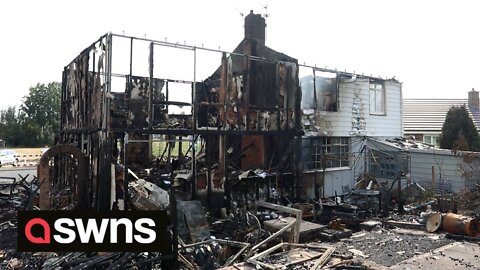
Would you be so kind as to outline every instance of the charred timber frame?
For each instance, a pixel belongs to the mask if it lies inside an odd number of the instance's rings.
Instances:
[[[270,63],[276,66],[284,61],[255,56],[254,42],[249,42],[241,53],[223,51],[126,36],[107,34],[88,47],[64,69],[62,89],[62,126],[60,143],[75,145],[90,158],[87,179],[95,189],[92,208],[110,210],[111,181],[104,181],[112,178],[110,166],[113,155],[114,141],[123,141],[124,147],[129,147],[125,143],[125,134],[130,134],[129,140],[144,139],[155,134],[181,136],[212,136],[219,141],[219,158],[221,174],[228,180],[225,174],[228,166],[225,154],[231,136],[278,136],[292,138],[300,135],[300,107],[299,102],[301,95],[297,84],[290,94],[286,94],[284,104],[289,104],[289,99],[295,98],[294,108],[281,105],[278,90],[274,96],[276,107],[253,105],[249,103],[252,83],[263,78],[251,79],[253,61],[256,67],[263,63]],[[169,79],[161,79],[168,86],[168,82],[192,84],[192,104],[169,100],[167,91],[167,99],[158,100],[154,74],[154,49],[157,45],[193,52],[193,82]],[[148,119],[146,125],[136,123],[131,119],[124,119],[117,123],[121,118],[111,113],[117,112],[118,94],[112,92],[112,78],[127,78],[127,91],[123,97],[128,118],[137,103],[132,103],[128,92],[134,88],[133,79],[134,41],[148,42],[149,47],[147,87],[144,91],[146,97],[144,102],[146,110],[144,117]],[[227,92],[235,86],[229,82],[228,61],[235,57],[243,62],[244,78],[243,85],[245,108],[235,116],[238,122],[244,123],[244,128],[199,128],[197,111],[202,106],[217,106],[220,124],[227,119],[227,108],[234,108],[227,104]],[[222,53],[219,99],[217,103],[204,104],[197,96],[197,60],[196,54],[198,50]],[[162,126],[155,126],[155,105],[167,107],[171,105],[188,105],[192,106],[191,125],[178,127]],[[113,72],[112,65],[113,38],[124,39],[130,42],[128,72],[124,75]],[[253,117],[259,117],[261,111],[273,111],[270,128],[252,128]],[[279,75],[276,71],[272,87],[279,88]],[[281,110],[285,111],[286,128],[281,127]],[[128,154],[125,150],[123,161],[127,167]],[[193,145],[191,157],[195,160],[196,150]],[[192,162],[192,171],[197,171],[196,162]],[[195,174],[191,187],[196,187]],[[298,76],[298,69],[295,74],[288,76]]]
[[[221,179],[225,179],[223,186],[228,202],[231,184],[229,178],[229,165],[232,161],[227,152],[237,137],[249,136],[262,147],[269,147],[265,140],[269,137],[285,138],[289,142],[301,136],[300,113],[300,102],[301,94],[298,83],[298,64],[281,55],[282,59],[274,59],[256,56],[255,41],[248,41],[242,52],[229,52],[111,34],[106,34],[88,47],[64,69],[62,85],[62,109],[60,143],[75,146],[87,157],[87,164],[85,184],[91,187],[93,196],[87,207],[100,210],[110,210],[112,206],[112,185],[114,185],[112,164],[124,164],[123,186],[125,202],[129,179],[130,158],[135,158],[129,149],[136,144],[148,145],[153,135],[176,136],[192,136],[191,152],[193,161],[191,167],[193,174],[191,182],[192,198],[196,196],[197,184],[196,173],[197,173],[195,140],[200,136],[208,142],[210,149],[215,143],[218,150],[218,156],[214,158],[209,155],[207,164],[208,170],[207,201],[211,206],[212,186],[211,167],[218,159]],[[193,81],[155,78],[154,50],[159,46],[193,52]],[[204,88],[216,86],[197,81],[197,54],[199,50],[221,53],[222,57],[220,71],[218,100],[202,100],[197,94]],[[117,73],[112,65],[114,46],[117,39],[126,41],[130,44],[126,74]],[[134,43],[139,41],[148,43],[148,77],[137,77],[133,63],[135,54]],[[191,103],[170,100],[169,83],[191,85]],[[214,118],[217,124],[199,127],[201,116],[198,111],[202,106],[208,110],[215,109],[219,113]],[[182,116],[169,114],[167,106],[191,106],[191,115]],[[119,78],[125,80],[126,92],[113,91],[112,81]],[[263,87],[271,87],[273,95],[261,97]],[[286,91],[281,98],[279,91],[280,79],[284,80]],[[258,69],[267,69],[271,71],[257,78]],[[170,125],[169,119],[179,119],[180,125]],[[232,61],[239,64],[235,73],[231,68]],[[298,151],[294,150],[292,160],[299,161],[296,155]],[[278,159],[273,165],[286,163]],[[227,124],[229,116],[233,116],[231,124]],[[118,145],[122,150],[115,154]],[[279,72],[280,68],[284,69],[283,76]],[[175,198],[171,196],[173,207]],[[124,209],[130,208],[127,202]],[[255,98],[256,102],[250,103]],[[276,154],[283,156],[281,152]]]

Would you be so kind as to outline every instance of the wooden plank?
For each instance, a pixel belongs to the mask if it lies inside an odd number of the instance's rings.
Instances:
[[[275,246],[268,249],[254,256],[247,259],[247,261],[251,261],[256,259],[258,258],[262,258],[264,256],[268,255],[275,250],[287,244],[285,243],[280,243]]]
[[[302,219],[302,212],[301,210],[288,207],[271,203],[260,201],[256,201],[256,205],[258,206],[281,211],[295,215],[296,218],[295,231],[291,233],[293,233],[293,243],[298,243],[299,241],[300,225],[300,223]]]
[[[320,267],[321,268],[328,260],[335,250],[335,247],[329,247],[318,260],[317,259],[314,265],[311,269],[312,270],[316,270]]]
[[[391,220],[386,220],[388,221],[384,221],[383,224],[389,225],[401,228],[416,229],[421,230],[425,230],[425,224],[412,223],[408,222],[397,221]]]
[[[326,226],[306,221],[301,220],[299,228],[299,241],[305,242],[314,239],[320,232],[324,230]],[[285,217],[285,218],[273,220],[269,220],[264,222],[264,229],[272,233],[273,233],[285,227],[286,225],[296,221],[296,219],[292,217]],[[283,236],[285,237],[286,232]]]
[[[284,232],[288,230],[295,225],[295,222],[292,222],[270,236],[256,245],[250,250],[250,255],[260,247],[266,243],[274,239],[280,235]]]
[[[335,248],[330,246],[324,247],[324,246],[296,244],[281,243],[252,257],[246,260],[248,262],[269,269],[278,269],[289,266],[302,263],[319,258],[315,264],[317,268],[324,265],[328,260],[333,253]],[[275,256],[283,256],[287,259],[288,263],[279,265],[280,264],[271,264],[259,261],[258,260],[266,257],[276,250],[285,247],[296,247],[295,249],[275,254]],[[303,259],[295,260],[298,254],[301,254]],[[311,250],[316,248],[318,251]]]
[[[234,265],[226,267],[221,268],[218,270],[256,270],[256,267],[254,266],[252,266],[245,262],[241,263],[235,264]]]

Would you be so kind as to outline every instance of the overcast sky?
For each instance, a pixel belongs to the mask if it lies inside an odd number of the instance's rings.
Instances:
[[[267,46],[296,58],[302,63],[388,78],[394,77],[403,83],[403,97],[408,98],[465,98],[472,87],[480,90],[480,54],[479,21],[480,3],[476,1],[386,1],[333,0],[295,1],[264,0],[174,1],[89,1],[16,0],[12,1],[2,1],[0,21],[1,42],[0,59],[1,88],[0,109],[19,105],[31,86],[52,81],[61,81],[61,72],[66,65],[85,48],[107,32],[129,35],[189,44],[232,51],[243,38],[243,16],[253,9],[255,13],[267,14]]]

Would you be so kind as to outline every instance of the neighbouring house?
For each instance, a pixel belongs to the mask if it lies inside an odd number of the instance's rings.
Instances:
[[[422,141],[437,147],[439,146],[439,138],[444,121],[447,113],[452,106],[460,106],[465,105],[468,112],[478,130],[480,131],[480,120],[479,97],[479,92],[473,89],[468,94],[468,99],[403,99],[403,120],[404,136],[414,136],[416,140]]]

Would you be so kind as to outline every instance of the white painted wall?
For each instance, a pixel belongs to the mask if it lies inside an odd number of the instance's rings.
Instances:
[[[327,170],[324,183],[324,196],[334,196],[336,191],[338,195],[343,194],[342,190],[342,186],[349,185],[352,190],[355,180],[359,173],[363,171],[364,162],[357,159],[357,155],[363,145],[358,143],[363,136],[378,137],[401,137],[403,132],[402,123],[402,87],[401,83],[391,80],[385,81],[385,96],[386,102],[385,107],[386,111],[385,115],[371,115],[369,105],[370,96],[369,83],[369,79],[361,78],[356,79],[339,81],[339,106],[337,112],[321,112],[319,117],[316,117],[316,125],[321,130],[318,134],[306,132],[306,136],[320,136],[351,137],[351,154],[350,167],[337,169],[335,168]],[[365,132],[358,134],[352,133],[353,106],[356,96],[360,99],[361,114],[366,123],[365,128]],[[313,187],[313,182],[305,179],[304,183],[306,190],[304,196],[314,198]]]
[[[431,188],[432,180],[432,166],[434,166],[436,187],[440,180],[440,177],[450,184],[453,192],[458,192],[465,187],[466,181],[466,177],[462,176],[462,170],[469,166],[463,161],[463,157],[460,155],[454,155],[450,150],[436,149],[416,149],[413,148],[406,150],[410,158],[410,170],[411,180],[420,184],[426,188]],[[382,151],[405,151],[402,149],[385,143],[378,142],[369,144],[370,148]]]
[[[435,169],[435,181],[440,181],[440,172],[442,178],[447,182],[451,184],[452,190],[454,192],[458,192],[465,187],[466,181],[464,176],[462,176],[461,167],[464,165],[463,158],[452,154],[449,150],[410,150],[411,158],[411,173],[412,181],[430,184],[432,180],[432,165]]]
[[[319,121],[324,123],[316,124],[323,129],[324,135],[333,136],[351,136],[352,128],[352,120],[353,116],[352,111],[356,93],[360,99],[361,111],[366,123],[364,135],[368,136],[393,137],[398,137],[402,136],[402,88],[401,83],[391,80],[385,81],[386,115],[370,115],[369,94],[369,79],[356,79],[354,80],[344,80],[339,82],[339,107],[337,112],[321,112],[322,116]]]
[[[354,183],[351,169],[332,169],[326,172],[324,186],[324,192],[325,196],[330,197],[335,195],[336,191],[338,196],[343,194],[342,187],[348,185],[351,190]]]
[[[349,168],[333,168],[326,170],[323,188],[323,195],[327,197],[333,197],[337,191],[337,195],[343,195],[342,186],[349,185],[351,189],[354,183],[352,175],[352,170]],[[314,181],[316,172],[318,180],[321,184],[321,180],[323,171],[319,170],[319,171],[304,172],[302,179],[299,184],[303,187],[301,190],[300,198],[305,199],[311,199],[315,198]],[[319,193],[321,197],[322,195],[321,185],[320,185]]]

